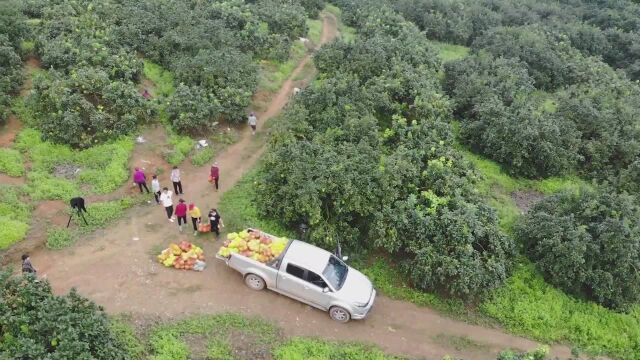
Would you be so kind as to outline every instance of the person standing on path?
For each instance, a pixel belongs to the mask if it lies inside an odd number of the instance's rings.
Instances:
[[[22,260],[22,273],[25,274],[30,273],[35,275],[36,274],[36,270],[33,266],[30,260],[30,258],[28,254],[23,254],[21,258]]]
[[[167,187],[164,187],[163,190],[162,194],[160,196],[160,200],[162,204],[165,208],[168,219],[170,222],[174,222],[173,217],[172,219],[173,213],[173,207],[172,198],[173,192],[169,191]]]
[[[215,162],[211,168],[210,175],[215,187],[215,190],[218,191],[219,187],[219,167],[217,162]]]
[[[155,200],[159,206],[160,202],[161,189],[159,181],[157,177],[157,175],[153,175],[151,185]]]
[[[188,207],[190,216],[191,216],[194,231],[194,235],[197,235],[198,231],[198,225],[201,221],[201,215],[200,208],[196,207],[194,203],[190,203]]]
[[[252,134],[255,135],[257,126],[257,118],[254,112],[251,112],[248,118],[248,124],[251,128],[252,130]]]
[[[177,205],[175,210],[175,214],[178,220],[178,223],[179,231],[182,232],[182,224],[186,224],[187,206],[184,199],[180,198],[179,200],[179,204]]]
[[[134,177],[134,183],[137,184],[140,190],[140,193],[143,193],[142,187],[143,189],[143,186],[147,193],[151,193],[150,192],[146,184],[146,177],[143,170],[137,167],[135,168]]]
[[[224,227],[224,224],[220,215],[217,211],[217,209],[211,209],[208,215],[209,220],[211,225],[211,232],[217,233],[215,234],[217,238],[220,234],[220,227]]]
[[[180,171],[177,166],[174,166],[171,172],[171,180],[173,184],[175,194],[178,195],[182,195],[184,194],[182,188]]]

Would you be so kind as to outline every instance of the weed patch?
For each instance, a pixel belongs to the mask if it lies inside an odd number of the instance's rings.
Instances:
[[[195,151],[191,158],[191,163],[195,166],[202,166],[206,164],[210,163],[215,154],[213,148],[209,146],[202,149],[199,149]]]
[[[307,19],[307,26],[309,30],[308,31],[307,36],[310,41],[315,45],[319,45],[321,40],[322,26],[322,22],[321,20],[313,19]]]
[[[24,165],[24,161],[22,155],[18,150],[7,148],[0,148],[0,173],[4,173],[10,176],[15,177],[19,177],[24,175],[25,171]]]
[[[118,200],[94,203],[87,206],[88,214],[85,215],[88,225],[84,224],[84,221],[76,216],[74,216],[74,222],[78,225],[80,233],[89,233],[94,231],[99,228],[103,228],[108,225],[113,221],[121,218],[126,210],[138,204],[146,202],[147,198],[142,195],[138,196],[132,197],[126,197]]]
[[[189,154],[193,149],[195,145],[195,141],[187,136],[179,135],[171,129],[167,129],[168,141],[171,146],[171,150],[165,153],[165,160],[171,165],[176,166],[182,163]]]
[[[470,49],[468,47],[435,41],[430,41],[433,46],[437,49],[439,58],[443,63],[464,58],[468,55]]]
[[[341,359],[360,360],[386,360],[401,359],[401,358],[385,354],[380,350],[374,347],[361,344],[342,343],[330,342],[316,339],[302,338],[293,338],[276,348],[274,352],[274,359],[279,360],[304,360],[308,359],[323,360]]]
[[[532,264],[524,264],[519,266],[513,276],[509,278],[506,285],[495,291],[492,297],[481,305],[481,312],[496,319],[512,332],[547,342],[557,342],[566,341],[576,345],[590,354],[608,354],[623,359],[634,359],[640,351],[640,306],[637,306],[633,313],[625,314],[612,311],[593,303],[578,300],[545,283],[541,275],[537,273]]]
[[[277,92],[288,77],[289,77],[297,65],[304,56],[306,52],[306,48],[302,42],[296,41],[291,48],[289,59],[283,63],[279,63],[265,60],[260,62],[260,70],[258,86],[259,91],[265,91],[271,93]]]
[[[173,74],[169,71],[154,63],[150,61],[145,59],[144,64],[143,72],[145,77],[152,81],[155,85],[155,91],[156,95],[166,97],[172,95],[175,91]]]
[[[5,217],[0,217],[0,249],[5,249],[9,247],[13,244],[24,239],[28,231],[29,227],[27,223],[15,220],[10,219]]]
[[[55,227],[50,229],[47,233],[47,237],[46,244],[47,248],[55,250],[66,248],[74,244],[76,240],[76,236],[73,232],[66,228]]]
[[[144,345],[139,340],[132,326],[128,323],[126,318],[121,317],[113,317],[109,319],[111,332],[112,332],[116,339],[120,344],[128,353],[131,360],[140,360],[144,359],[145,351]]]

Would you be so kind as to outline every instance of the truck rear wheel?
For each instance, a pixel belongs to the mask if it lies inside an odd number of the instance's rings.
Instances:
[[[253,290],[259,291],[264,289],[265,287],[265,282],[260,276],[253,274],[250,273],[245,276],[245,284],[250,288]]]
[[[345,323],[349,321],[351,316],[349,312],[345,309],[339,306],[330,307],[329,314],[332,319],[341,323]]]

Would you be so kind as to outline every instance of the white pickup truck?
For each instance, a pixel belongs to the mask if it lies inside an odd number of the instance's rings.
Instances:
[[[228,258],[218,255],[218,259],[225,261],[228,266],[240,272],[243,276],[246,285],[252,289],[257,290],[267,288],[315,307],[324,311],[328,311],[331,318],[339,322],[345,323],[352,319],[362,319],[366,316],[373,305],[376,293],[370,280],[360,272],[350,267],[334,255],[327,251],[307,243],[297,240],[290,240],[287,244],[285,249],[278,257],[267,263],[263,263],[237,253],[232,253]],[[271,235],[262,233],[268,237],[275,238]]]

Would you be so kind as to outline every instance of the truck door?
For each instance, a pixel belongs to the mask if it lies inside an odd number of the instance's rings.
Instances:
[[[323,293],[323,287],[324,281],[316,274],[296,265],[288,262],[284,271],[279,271],[278,276],[277,288],[281,291],[289,296],[319,308],[326,310],[329,302],[330,293]],[[310,277],[315,280],[315,284],[309,281],[309,274],[314,274]],[[321,280],[323,284],[319,284]]]

